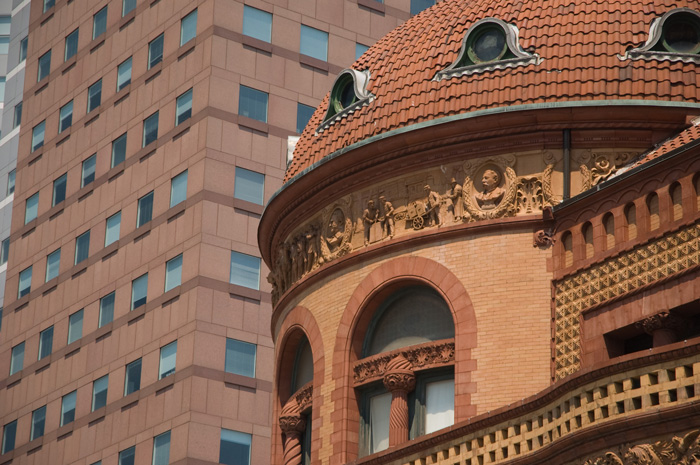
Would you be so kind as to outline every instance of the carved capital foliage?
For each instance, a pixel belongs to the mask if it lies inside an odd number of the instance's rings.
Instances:
[[[293,396],[298,406],[300,412],[303,412],[307,409],[312,406],[313,392],[313,382],[311,381],[298,390]]]
[[[700,430],[694,430],[682,436],[675,436],[670,439],[657,441],[652,443],[640,444],[629,447],[624,447],[618,452],[608,452],[600,456],[591,458],[583,462],[582,465],[695,465],[700,463],[700,444],[698,440]]]
[[[292,415],[280,416],[279,421],[280,427],[283,432],[288,435],[301,434],[305,429],[306,423],[302,415],[296,414],[297,415]]]
[[[526,214],[541,213],[543,207],[544,201],[542,180],[540,176],[530,176],[528,177],[519,177],[518,180],[517,195],[518,205],[517,209],[519,214]]]
[[[555,378],[560,379],[580,369],[580,316],[583,311],[600,306],[639,291],[656,282],[685,271],[700,266],[700,225],[694,224],[683,229],[669,233],[660,238],[638,246],[631,250],[582,270],[555,282]]]
[[[448,365],[454,362],[455,348],[453,341],[448,342],[443,341],[424,344],[399,351],[399,354],[410,363],[410,365],[414,370],[444,365]],[[360,385],[382,378],[389,370],[389,364],[396,354],[386,354],[367,358],[356,363],[353,368],[354,385]]]

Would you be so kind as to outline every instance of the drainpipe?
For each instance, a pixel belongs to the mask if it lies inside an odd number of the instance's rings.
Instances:
[[[570,198],[570,185],[571,181],[570,176],[571,175],[570,168],[571,144],[571,133],[570,129],[563,129],[563,164],[564,162],[563,170],[564,174],[563,179],[563,200]]]

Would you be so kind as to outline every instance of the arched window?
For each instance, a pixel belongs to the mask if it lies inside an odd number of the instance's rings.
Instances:
[[[603,223],[605,231],[606,237],[606,250],[612,249],[615,245],[615,233],[614,218],[612,213],[606,213],[603,218]]]
[[[410,286],[392,293],[378,306],[366,331],[362,349],[363,360],[388,359],[381,380],[359,387],[361,426],[360,456],[372,454],[410,439],[450,426],[454,423],[454,369],[452,364],[438,362],[422,366],[410,363],[412,347],[424,347],[435,341],[454,341],[454,323],[451,312],[445,301],[437,292],[426,286]],[[406,399],[406,403],[392,404],[392,397]]]
[[[567,267],[573,265],[573,239],[572,235],[570,231],[566,231],[562,236],[561,241],[563,245],[564,259],[564,266]]]
[[[659,202],[658,194],[654,193],[650,193],[646,201],[649,217],[649,221],[648,225],[650,231],[654,231],[660,227]]]
[[[631,203],[626,206],[624,211],[627,228],[627,240],[631,240],[636,239],[637,235],[637,226],[636,211],[636,207],[634,203]]]
[[[673,208],[673,221],[677,221],[683,219],[682,193],[682,189],[680,184],[677,182],[671,185],[670,194],[672,202]]]
[[[312,383],[314,375],[313,356],[310,344],[306,336],[296,334],[296,351],[294,355],[291,376],[290,390],[292,394],[282,408],[279,418],[280,427],[284,435],[284,450],[285,458],[302,465],[310,465],[312,408],[311,401],[313,393]]]
[[[585,249],[585,258],[592,258],[594,254],[593,233],[593,228],[590,222],[586,222],[582,228],[582,234],[584,239]]]
[[[313,357],[310,344],[305,336],[299,343],[294,363],[294,368],[292,376],[292,387],[291,392],[296,392],[306,384],[313,380]]]

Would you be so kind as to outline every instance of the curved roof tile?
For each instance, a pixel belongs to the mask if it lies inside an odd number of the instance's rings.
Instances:
[[[700,9],[700,3],[683,0],[622,0],[604,1],[541,0],[530,2],[503,2],[491,0],[446,0],[412,18],[388,34],[367,51],[352,67],[359,70],[368,69],[371,74],[368,89],[377,98],[319,133],[314,133],[326,114],[329,96],[325,97],[301,136],[285,177],[286,182],[324,157],[364,139],[399,128],[446,116],[505,106],[554,102],[635,99],[700,102],[700,83],[696,64],[653,60],[623,60],[619,58],[628,48],[642,46],[647,39],[651,21],[672,9],[686,6],[693,9]],[[521,47],[532,47],[544,60],[540,63],[432,81],[435,74],[455,61],[468,28],[478,20],[491,15],[518,26]]]

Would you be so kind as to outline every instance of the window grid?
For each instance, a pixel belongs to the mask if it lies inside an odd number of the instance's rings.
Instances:
[[[67,174],[63,174],[53,182],[53,187],[52,206],[55,206],[65,200],[66,196],[67,178]]]
[[[76,29],[68,35],[65,39],[64,56],[64,61],[67,61],[77,54],[78,48],[79,33],[79,29]]]
[[[187,182],[188,172],[186,169],[185,171],[175,176],[171,181],[171,189],[170,206],[171,208],[180,203],[186,200],[187,194]]]
[[[118,65],[117,72],[117,92],[118,92],[131,83],[132,67],[132,57],[130,57],[126,60]]]
[[[147,300],[148,274],[147,273],[132,281],[131,311],[132,310],[146,304]]]
[[[108,381],[108,375],[106,375],[94,381],[93,385],[92,404],[91,411],[97,410],[105,406],[107,401]]]
[[[234,339],[226,338],[225,370],[226,372],[254,378],[255,376],[256,352],[256,345]]]
[[[174,373],[175,373],[176,367],[177,341],[173,341],[165,346],[161,347],[160,353],[159,374],[159,378],[157,379],[162,379]]]
[[[76,238],[75,250],[74,265],[76,265],[87,259],[89,256],[90,234],[90,229]]]
[[[170,447],[171,433],[172,432],[168,431],[155,437],[153,441],[153,452],[152,465],[168,465],[169,461],[169,453]]]
[[[251,434],[249,434],[221,428],[219,464],[227,465],[250,465]]]
[[[166,262],[165,292],[166,292],[180,285],[181,283],[182,258],[182,254],[181,254]]]
[[[44,431],[46,415],[46,406],[43,406],[38,409],[34,410],[32,414],[31,426],[30,435],[30,442],[44,435]]]
[[[144,196],[138,199],[137,212],[137,222],[136,227],[138,228],[151,221],[153,212],[153,199],[154,193],[153,194],[153,190]]]
[[[328,33],[305,25],[301,25],[300,40],[300,53],[322,61],[327,61],[328,45]]]
[[[89,113],[97,108],[101,105],[101,97],[102,79],[101,79],[95,83],[88,88],[88,92],[87,113]]]
[[[101,327],[112,322],[114,313],[115,293],[113,292],[103,297],[100,300],[99,320],[98,327]]]
[[[158,124],[159,112],[156,112],[150,116],[143,121],[143,134],[142,147],[145,147],[151,143],[156,141],[158,137]]]
[[[32,270],[32,266],[29,267],[20,272],[19,278],[18,293],[18,298],[21,298],[26,295],[30,293],[31,289]]]
[[[51,58],[51,50],[49,50],[40,57],[38,61],[38,67],[37,82],[41,81],[45,78],[49,76],[50,72]]]
[[[163,52],[164,34],[161,34],[148,44],[148,69],[150,69],[162,61],[163,56]]]
[[[47,260],[45,281],[47,282],[54,278],[58,276],[60,267],[60,260],[61,250],[60,248],[47,256]]]
[[[140,390],[141,371],[142,365],[142,359],[140,358],[126,365],[125,372],[125,379],[124,396],[128,395],[139,390]]]
[[[180,43],[180,47],[196,37],[197,14],[197,10],[195,9],[181,20]]]
[[[259,289],[260,269],[261,258],[233,251],[231,252],[230,273],[230,283],[257,290]]]
[[[39,344],[39,349],[38,360],[40,360],[51,355],[52,351],[53,339],[54,328],[52,326],[41,332],[40,331]]]
[[[25,343],[23,342],[11,348],[11,353],[10,376],[22,370],[23,368],[23,364],[25,348]]]
[[[176,126],[180,124],[190,118],[192,113],[192,97],[193,89],[190,89],[178,97],[177,96],[176,103],[176,120],[175,124]]]
[[[268,12],[259,9],[244,5],[243,24],[243,34],[265,42],[271,43],[272,14]]]
[[[73,106],[73,102],[72,100],[61,108],[59,114],[59,128],[58,130],[59,134],[67,129],[72,126]]]
[[[107,218],[106,222],[105,243],[105,247],[119,240],[120,232],[121,215],[121,211]]]
[[[62,397],[61,414],[60,423],[60,427],[70,423],[74,421],[75,417],[75,412],[77,395],[77,391],[73,391],[67,394]]]
[[[42,121],[32,129],[32,153],[42,147],[44,143],[45,133],[45,121]]]
[[[264,92],[246,86],[240,85],[239,98],[239,114],[262,122],[267,123],[268,98],[268,94]]]
[[[82,309],[74,313],[69,316],[69,321],[68,338],[67,345],[78,340],[82,337],[83,317],[83,309]]]
[[[107,19],[107,11],[108,13],[107,5],[93,16],[93,31],[92,40],[96,39],[106,31]]]
[[[95,153],[82,162],[81,178],[81,188],[93,182],[95,178],[96,166],[96,154]]]
[[[39,193],[37,192],[26,200],[25,209],[25,224],[26,224],[35,219],[38,213],[38,209]]]
[[[127,133],[124,133],[112,142],[111,166],[112,168],[125,161],[126,154],[127,138]]]

